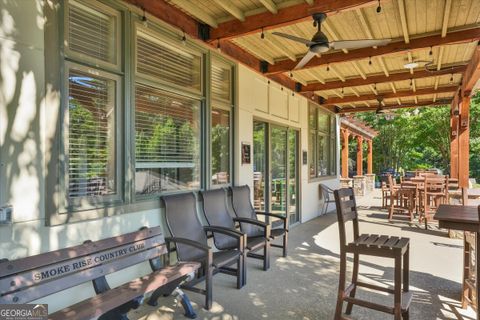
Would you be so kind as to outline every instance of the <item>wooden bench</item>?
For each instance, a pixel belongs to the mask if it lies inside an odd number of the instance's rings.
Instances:
[[[20,304],[27,303],[90,281],[92,282],[97,295],[49,315],[49,319],[96,319],[100,317],[104,319],[127,319],[126,314],[131,307],[137,307],[144,293],[153,292],[150,304],[155,304],[158,296],[170,294],[178,285],[199,268],[199,263],[191,262],[185,262],[170,266],[159,267],[158,259],[168,251],[160,227],[152,228],[143,228],[139,231],[97,241],[87,241],[83,244],[11,261],[5,259],[0,262],[0,304]],[[105,275],[115,272],[146,261],[150,262],[152,273],[111,289],[108,284]]]

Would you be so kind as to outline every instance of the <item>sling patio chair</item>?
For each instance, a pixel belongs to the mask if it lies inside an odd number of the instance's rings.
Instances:
[[[194,279],[181,288],[205,295],[205,307],[208,311],[212,305],[212,278],[214,274],[220,272],[235,276],[237,279],[237,288],[240,289],[244,285],[243,277],[244,273],[243,271],[244,263],[243,259],[244,241],[244,236],[240,232],[214,227],[202,225],[197,215],[196,204],[197,200],[194,194],[190,192],[181,194],[163,196],[162,199],[165,205],[166,223],[171,236],[164,238],[171,253],[170,243],[174,243],[176,248],[177,258],[180,261],[199,261],[202,265],[195,279]],[[207,244],[207,232],[212,232],[224,234],[232,239],[232,247],[223,250],[219,248],[218,252],[213,252],[211,247]],[[195,288],[195,284],[205,280],[205,289]],[[236,263],[236,268],[228,267]]]
[[[235,229],[235,222],[237,222],[257,228],[262,231],[258,235],[249,237],[244,233],[246,240],[245,245],[247,256],[263,260],[263,268],[265,271],[269,269],[270,261],[270,242],[270,226],[262,221],[244,218],[239,218],[230,214],[227,205],[227,194],[225,189],[215,189],[213,190],[203,191],[199,192],[202,199],[202,210],[209,225],[212,226],[225,228],[229,230]],[[214,242],[216,247],[220,249],[227,249],[232,248],[235,244],[231,239],[222,234],[214,233]],[[263,255],[253,253],[263,249]],[[244,281],[246,284],[246,269],[244,269]]]
[[[256,211],[252,205],[250,195],[250,189],[247,184],[243,186],[230,187],[232,206],[234,212],[238,218],[244,218],[259,221],[257,215],[279,219],[283,222],[283,227],[272,228],[270,234],[270,238],[274,239],[278,237],[283,237],[283,242],[281,245],[272,243],[270,246],[280,248],[283,250],[283,257],[287,257],[288,233],[288,217],[279,214],[275,214],[262,211]],[[240,222],[241,230],[246,233],[248,238],[262,235],[263,230],[257,226]]]
[[[322,215],[326,213],[328,208],[328,204],[331,203],[335,203],[335,201],[333,193],[334,190],[324,184],[319,184],[319,193],[320,199],[322,199],[323,200],[322,209],[320,214]]]

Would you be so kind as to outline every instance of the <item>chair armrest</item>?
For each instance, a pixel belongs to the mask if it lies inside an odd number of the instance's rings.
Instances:
[[[172,242],[177,243],[181,243],[186,245],[191,246],[204,251],[207,252],[211,250],[211,247],[208,246],[198,242],[189,239],[178,237],[166,237],[165,240],[167,244],[171,243]],[[167,249],[169,247],[168,245]]]
[[[234,238],[237,240],[238,248],[241,252],[243,252],[246,244],[246,234],[237,230],[219,226],[204,226],[203,228],[205,232],[215,232],[223,234]]]
[[[240,217],[236,217],[232,219],[241,223],[244,223],[256,225],[263,228],[264,230],[264,237],[268,240],[270,237],[270,232],[271,228],[270,224],[254,219]]]
[[[256,214],[258,215],[262,215],[270,217],[274,217],[282,220],[283,222],[283,229],[287,231],[288,233],[288,221],[287,217],[279,214],[275,214],[267,212],[261,211],[257,211]]]

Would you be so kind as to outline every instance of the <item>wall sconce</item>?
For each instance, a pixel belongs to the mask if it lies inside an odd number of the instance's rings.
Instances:
[[[455,137],[456,135],[457,137],[457,131],[455,130],[454,129],[451,133],[451,135]]]
[[[464,127],[468,127],[469,123],[468,119],[462,119],[461,122],[461,126]]]

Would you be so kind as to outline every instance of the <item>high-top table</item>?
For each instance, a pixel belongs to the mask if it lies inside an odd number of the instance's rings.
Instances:
[[[466,274],[468,274],[468,262],[470,258],[470,253],[471,251],[468,242],[464,239],[464,268],[462,302],[462,306],[465,306],[466,298],[468,302],[468,298],[465,294],[469,285],[472,290],[475,290],[476,302],[475,300],[476,310],[476,319],[480,320],[480,307],[479,309],[480,291],[479,279],[480,271],[480,239],[479,210],[477,206],[466,206],[441,204],[438,208],[434,217],[434,219],[438,220],[440,228],[474,232],[476,235],[475,246],[475,265],[476,273],[475,282],[473,285],[469,284]]]

